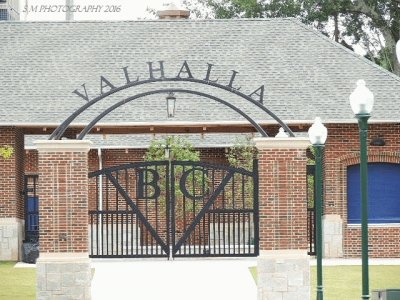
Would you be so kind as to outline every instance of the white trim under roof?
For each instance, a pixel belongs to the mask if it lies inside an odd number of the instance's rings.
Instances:
[[[123,149],[144,149],[148,148],[151,144],[146,145],[134,146],[136,145],[122,146],[124,145],[118,146],[108,146],[102,145],[104,146],[97,146],[94,142],[91,146],[91,149],[102,149],[100,150],[109,149],[118,149],[116,150]],[[211,148],[225,148],[230,147],[234,145],[233,143],[228,143],[226,144],[215,144],[209,145],[202,147],[194,147],[194,149]],[[36,146],[30,145],[32,146],[25,146],[24,150],[37,150]],[[86,139],[82,141],[91,141],[90,139]]]
[[[126,126],[191,126],[224,125],[250,125],[250,123],[239,121],[222,121],[200,122],[184,122],[186,121],[172,122],[166,121],[164,122],[132,122],[110,123],[98,123],[93,127],[103,127]],[[33,127],[57,127],[62,123],[8,123],[0,122],[0,126],[10,126]],[[326,124],[357,124],[357,119],[327,120],[322,117],[323,123]],[[371,124],[400,123],[400,119],[391,119],[387,120],[379,119],[375,119],[371,118],[367,123]],[[314,120],[283,120],[284,123],[288,125],[309,124],[313,124]],[[268,121],[255,121],[261,125],[275,125],[279,124],[274,120]],[[84,127],[88,125],[88,123],[73,123],[69,126],[74,127]]]

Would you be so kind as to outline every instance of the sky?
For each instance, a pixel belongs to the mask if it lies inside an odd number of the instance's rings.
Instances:
[[[147,7],[159,10],[169,3],[173,2],[180,7],[181,1],[179,0],[94,0],[18,0],[20,7],[22,21],[41,21],[45,20],[58,21],[64,21],[66,13],[62,11],[65,10],[67,1],[73,1],[73,7],[76,9],[83,10],[80,12],[74,12],[74,20],[124,20],[147,19],[154,19],[154,17],[146,11]]]

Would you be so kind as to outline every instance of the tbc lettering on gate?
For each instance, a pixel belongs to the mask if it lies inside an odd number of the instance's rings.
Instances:
[[[137,198],[140,199],[156,199],[160,196],[161,190],[158,184],[158,182],[160,178],[160,176],[157,171],[150,169],[139,169],[138,172],[138,181]],[[152,187],[153,189],[153,193],[149,195],[149,190],[151,190],[147,187]],[[148,176],[150,172],[151,176]]]
[[[194,200],[200,200],[204,198],[208,193],[208,189],[205,189],[204,184],[204,178],[207,178],[207,172],[203,169],[194,167],[190,169],[183,172],[179,182],[180,189],[183,195],[188,198]],[[137,198],[140,199],[156,199],[160,196],[161,192],[161,188],[159,184],[161,177],[157,171],[152,169],[138,169]],[[195,172],[198,171],[202,172],[201,176],[203,177],[202,184],[203,185],[202,190],[203,194],[197,193],[196,191],[196,195],[192,194],[187,188],[187,183],[190,179],[189,177],[192,173],[192,178],[195,177]]]

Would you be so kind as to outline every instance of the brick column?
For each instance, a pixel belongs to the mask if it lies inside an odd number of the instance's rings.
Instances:
[[[307,215],[306,180],[306,149],[310,144],[307,138],[255,138],[254,142],[259,152],[259,185],[260,233],[260,255],[258,259],[258,300],[281,299],[310,299],[310,277],[309,258],[307,254]]]
[[[24,235],[24,207],[23,186],[24,160],[24,136],[22,130],[14,127],[0,127],[0,147],[8,146],[13,148],[14,152],[10,158],[4,158],[0,156],[0,260],[19,260],[21,257],[21,248]]]
[[[88,152],[90,148],[91,141],[69,140],[59,141],[35,141],[39,155],[39,176],[40,180],[39,195],[40,202],[39,209],[39,220],[40,224],[39,243],[40,253],[37,263],[37,299],[90,299],[91,270],[88,254]]]

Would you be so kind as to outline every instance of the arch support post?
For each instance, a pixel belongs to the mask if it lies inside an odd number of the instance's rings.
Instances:
[[[90,299],[91,277],[90,260],[88,254],[88,154],[91,142],[78,140],[63,140],[47,141],[35,141],[39,156],[39,178],[40,182],[39,199],[39,222],[40,226],[39,239],[40,254],[37,263],[37,299]]]
[[[310,274],[309,257],[307,253],[307,213],[306,180],[306,167],[307,161],[306,150],[310,143],[307,138],[255,138],[254,142],[258,150],[259,168],[259,185],[260,253],[257,264],[258,280],[258,300],[283,299],[310,299]]]

